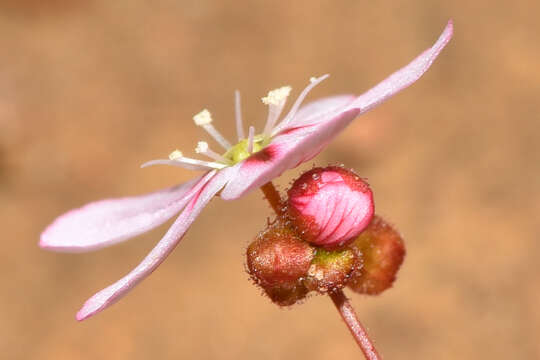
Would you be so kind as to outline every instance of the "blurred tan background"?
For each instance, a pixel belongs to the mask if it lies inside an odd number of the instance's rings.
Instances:
[[[431,1],[254,1],[166,0],[146,1],[4,0],[0,2],[0,221],[3,231],[0,258],[0,353],[4,359],[354,359],[362,357],[327,297],[314,297],[290,310],[278,310],[247,280],[243,253],[251,238],[262,228],[271,211],[257,191],[236,202],[213,201],[196,222],[178,248],[155,273],[118,304],[86,322],[76,323],[74,314],[89,296],[120,278],[138,263],[166,230],[166,225],[121,245],[88,254],[54,254],[37,248],[40,231],[62,212],[99,198],[139,194],[188,180],[194,173],[165,166],[139,170],[140,163],[166,155],[176,147],[189,152],[206,135],[192,124],[191,117],[205,106],[213,112],[217,127],[233,139],[233,90],[242,90],[245,118],[261,128],[267,113],[259,98],[275,87],[291,84],[297,94],[311,76],[329,73],[333,76],[314,91],[310,99],[340,93],[361,93],[409,61],[434,42],[450,17],[455,21],[455,37],[423,79],[382,106],[360,118],[312,162],[319,165],[342,162],[368,178],[374,189],[377,211],[397,225],[406,238],[408,254],[395,287],[377,299],[348,294],[385,359],[540,359],[540,290],[538,277],[540,190],[540,46],[537,20],[540,4],[535,1],[457,1],[437,4]],[[301,169],[290,171],[277,181],[283,190]]]

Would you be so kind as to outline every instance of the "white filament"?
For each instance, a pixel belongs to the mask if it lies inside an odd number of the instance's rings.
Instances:
[[[205,171],[215,169],[224,169],[227,165],[221,163],[204,161],[183,157],[172,160],[163,159],[153,160],[149,161],[141,165],[141,169],[142,168],[155,165],[168,165],[181,167],[190,170],[201,171]]]
[[[235,111],[236,127],[238,139],[238,141],[240,141],[245,138],[242,119],[241,104],[241,100],[240,93],[237,89],[235,92]]]
[[[310,84],[304,89],[295,102],[289,112],[284,118],[272,131],[271,136],[274,136],[286,126],[292,119],[295,116],[298,109],[309,92],[317,85],[324,80],[330,76],[327,74],[315,79],[314,77],[310,78]]]
[[[204,142],[205,141],[200,141],[197,146],[195,150],[198,153],[203,154],[217,161],[228,165],[229,161],[221,155],[215,152],[210,149],[208,143]]]
[[[253,154],[254,142],[255,128],[252,126],[249,127],[248,140],[248,145],[247,150],[249,154]]]
[[[231,147],[231,144],[213,127],[211,113],[207,109],[203,109],[202,111],[194,116],[193,119],[196,125],[202,127],[223,147],[227,150]]]

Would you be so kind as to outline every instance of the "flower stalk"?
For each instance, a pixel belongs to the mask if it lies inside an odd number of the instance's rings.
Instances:
[[[373,342],[370,340],[366,331],[358,319],[354,310],[348,299],[346,297],[341,289],[329,293],[329,295],[341,316],[364,355],[367,360],[379,360],[381,358],[374,346]]]
[[[281,196],[271,181],[262,186],[261,189],[265,197],[275,212],[279,217],[283,212],[283,202]]]
[[[372,341],[370,340],[366,331],[358,319],[352,306],[341,289],[336,289],[336,290],[328,292],[329,295],[345,323],[367,360],[380,360],[381,358],[376,349]],[[283,215],[283,202],[279,193],[271,181],[261,187],[262,192],[269,203],[278,216]]]

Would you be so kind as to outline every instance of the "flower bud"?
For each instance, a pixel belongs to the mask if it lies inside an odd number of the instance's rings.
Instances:
[[[356,254],[354,250],[347,248],[340,250],[330,251],[320,248],[317,251],[309,269],[304,283],[308,289],[324,293],[342,288],[345,286],[349,278],[354,271],[362,267],[361,258]]]
[[[315,168],[305,173],[293,183],[288,192],[287,209],[287,214],[303,239],[313,244],[327,248],[333,248],[342,246],[351,241],[368,225],[372,218],[374,211],[373,196],[368,184],[353,172],[337,166],[332,166],[324,168]]]
[[[314,249],[307,243],[298,238],[293,231],[278,221],[259,234],[255,241],[248,246],[247,253],[247,263],[248,271],[252,278],[266,293],[274,303],[283,306],[291,305],[303,298],[309,292],[301,282],[306,276],[314,255]]]
[[[350,288],[359,293],[372,295],[376,295],[392,286],[398,271],[404,259],[405,253],[404,243],[399,233],[390,225],[378,216],[374,216],[373,220],[369,225],[349,246],[361,252],[363,257],[363,268],[352,276],[348,285]]]
[[[271,301],[277,305],[282,306],[291,306],[301,300],[305,298],[309,291],[302,283],[298,283],[294,285],[283,285],[267,286],[263,288],[264,291]]]

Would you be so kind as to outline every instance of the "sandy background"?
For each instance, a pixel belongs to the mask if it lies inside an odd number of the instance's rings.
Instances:
[[[0,0],[0,222],[1,226],[0,351],[4,359],[354,359],[362,357],[327,297],[314,297],[290,310],[280,310],[259,294],[244,271],[244,249],[272,212],[256,192],[236,202],[214,201],[197,220],[179,247],[151,277],[115,306],[86,322],[76,323],[73,315],[90,295],[121,277],[137,264],[166,230],[165,226],[123,244],[97,252],[73,255],[44,252],[37,247],[39,232],[59,214],[98,198],[140,194],[193,178],[193,172],[164,167],[139,170],[139,164],[179,148],[188,152],[206,135],[192,124],[191,117],[205,106],[213,111],[217,127],[233,138],[233,89],[243,91],[244,117],[261,128],[267,111],[258,99],[271,89],[289,83],[297,93],[311,76],[329,72],[333,76],[314,91],[310,99],[340,93],[361,93],[412,59],[435,41],[449,18],[455,19],[455,38],[423,79],[379,108],[358,119],[312,163],[320,165],[343,163],[369,178],[375,193],[377,211],[395,223],[404,234],[409,252],[394,289],[375,299],[350,294],[359,314],[386,359],[540,359],[540,290],[538,277],[540,190],[540,80],[539,3],[534,1],[457,1],[438,4],[431,1],[403,1],[381,2],[344,0],[320,1],[148,1]],[[278,180],[282,190],[302,169],[295,169]]]

